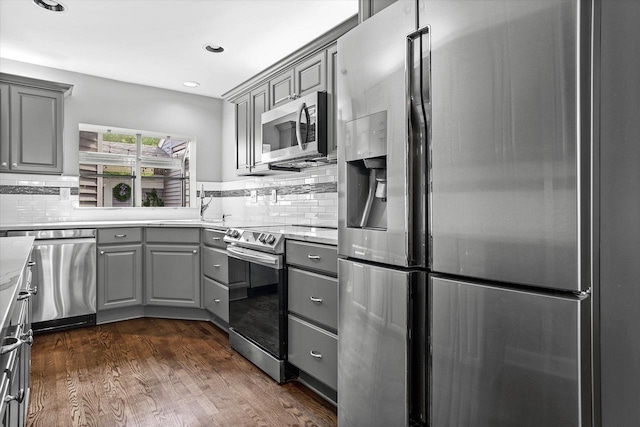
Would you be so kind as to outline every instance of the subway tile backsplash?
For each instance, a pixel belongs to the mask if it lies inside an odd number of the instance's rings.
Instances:
[[[197,189],[204,185],[206,200],[212,199],[204,219],[219,219],[230,214],[235,224],[245,222],[249,225],[266,224],[299,224],[337,226],[337,165],[327,165],[292,173],[224,182],[197,182]],[[78,177],[70,176],[15,174],[0,174],[0,225],[23,224],[38,224],[58,222],[165,219],[198,219],[200,199],[194,208],[79,208]],[[276,190],[276,201],[271,195]],[[253,191],[256,195],[255,200],[251,196]],[[62,187],[70,190],[61,192]]]

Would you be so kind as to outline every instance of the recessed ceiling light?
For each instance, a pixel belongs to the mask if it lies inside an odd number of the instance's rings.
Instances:
[[[220,53],[224,51],[224,48],[220,46],[211,44],[208,44],[203,47],[209,52],[216,53]]]
[[[38,6],[47,10],[55,12],[62,12],[66,10],[66,7],[61,3],[57,1],[51,0],[33,0],[33,3]]]
[[[200,85],[198,82],[192,81],[187,81],[183,83],[184,86],[194,88],[192,87],[196,87]]]

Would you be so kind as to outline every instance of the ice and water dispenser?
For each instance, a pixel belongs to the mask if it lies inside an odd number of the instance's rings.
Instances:
[[[346,123],[345,134],[345,159],[347,167],[346,175],[347,227],[387,230],[387,115],[386,111],[377,113],[353,120]]]

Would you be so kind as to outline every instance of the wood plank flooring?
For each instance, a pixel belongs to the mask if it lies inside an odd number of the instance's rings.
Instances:
[[[31,392],[28,425],[45,427],[68,426],[251,426],[267,427],[288,426],[333,426],[337,424],[335,408],[302,385],[294,381],[281,386],[229,347],[226,333],[207,322],[144,318],[35,336],[32,352]]]

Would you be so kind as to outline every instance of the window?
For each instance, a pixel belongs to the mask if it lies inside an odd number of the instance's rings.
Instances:
[[[154,132],[144,132],[91,125],[81,125],[79,137],[79,198],[81,207],[190,207],[190,201],[192,172],[189,159],[196,147],[192,138],[167,136]]]

